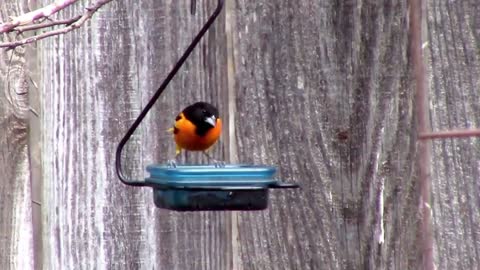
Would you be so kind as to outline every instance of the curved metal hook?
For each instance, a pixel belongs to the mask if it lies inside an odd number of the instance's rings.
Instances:
[[[160,96],[181,67],[207,31],[211,26],[218,16],[223,8],[224,0],[218,0],[217,7],[206,23],[195,37],[184,53],[167,76],[165,79],[134,122],[130,127],[122,139],[117,147],[116,154],[116,160],[115,162],[117,175],[123,184],[131,186],[149,186],[149,184],[144,181],[136,181],[128,180],[123,173],[121,165],[121,155],[123,148],[146,115]],[[195,5],[195,0],[193,0],[192,5]]]
[[[192,15],[195,15],[196,11],[196,0],[191,0],[191,5],[190,10]]]

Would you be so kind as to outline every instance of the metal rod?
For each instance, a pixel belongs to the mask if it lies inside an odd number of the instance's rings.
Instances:
[[[116,159],[115,163],[117,176],[123,184],[131,186],[150,186],[144,181],[132,181],[125,176],[122,170],[121,156],[123,148],[146,115],[160,96],[194,49],[198,44],[201,39],[219,15],[223,7],[224,0],[218,0],[217,7],[206,23],[199,32],[170,72],[152,97],[134,122],[130,127],[118,145],[116,152]]]

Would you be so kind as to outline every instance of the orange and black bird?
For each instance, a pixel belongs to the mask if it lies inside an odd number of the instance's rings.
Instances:
[[[190,151],[201,151],[210,159],[212,159],[205,151],[217,142],[221,134],[222,126],[222,122],[219,116],[218,109],[212,105],[206,102],[197,102],[187,107],[176,117],[174,127],[168,130],[174,133],[173,134],[176,145],[176,157],[180,154],[182,149]],[[218,162],[215,159],[214,162]]]

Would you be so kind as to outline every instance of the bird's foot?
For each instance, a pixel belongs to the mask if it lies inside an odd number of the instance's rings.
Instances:
[[[176,168],[177,166],[176,160],[175,159],[171,159],[167,161],[167,167],[170,168]]]
[[[213,159],[212,162],[213,160],[213,166],[214,164],[215,168],[224,168],[226,165],[227,164],[223,161],[221,161]]]
[[[224,168],[225,166],[226,165],[224,161],[220,161],[213,158],[205,151],[201,152],[207,157],[209,161],[213,161],[212,162],[216,169],[217,168]]]

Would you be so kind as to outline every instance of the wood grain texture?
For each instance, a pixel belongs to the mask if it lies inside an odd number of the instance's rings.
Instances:
[[[5,132],[0,132],[0,266],[10,269],[33,269],[35,262],[31,199],[40,199],[30,188],[30,181],[39,171],[35,164],[41,161],[42,173],[43,269],[143,269],[212,270],[411,269],[419,269],[421,264],[417,226],[418,219],[417,156],[414,108],[414,89],[409,50],[407,1],[265,1],[227,0],[227,8],[175,78],[126,148],[124,159],[127,172],[137,179],[145,177],[145,165],[164,162],[174,155],[174,145],[166,129],[170,127],[177,112],[194,101],[205,100],[217,104],[226,124],[221,141],[214,149],[213,155],[234,162],[279,165],[279,178],[300,183],[302,190],[271,191],[271,206],[267,211],[226,213],[221,212],[179,213],[154,208],[151,189],[134,189],[120,184],[114,172],[114,154],[118,141],[216,5],[216,0],[197,1],[197,15],[190,15],[190,1],[117,0],[102,8],[85,26],[71,33],[38,43],[38,59],[21,49],[15,51],[10,63],[10,53],[0,53],[0,126]],[[425,11],[425,50],[430,81],[430,116],[433,130],[479,126],[480,50],[480,7],[475,0],[461,1],[429,1]],[[436,269],[476,269],[480,262],[480,163],[478,138],[434,141],[432,160],[432,207]],[[28,119],[29,71],[38,83],[40,98],[40,123]],[[27,10],[26,3],[9,0],[0,3],[0,18]],[[66,18],[81,13],[86,3],[82,1],[62,12]],[[181,162],[206,161],[199,155],[189,153],[182,157]],[[34,144],[35,138],[41,138],[41,148]],[[40,149],[42,159],[32,159]],[[49,4],[51,0],[41,0],[38,5]]]
[[[30,186],[30,173],[28,151],[28,130],[29,104],[28,100],[30,88],[28,71],[25,63],[26,49],[21,49],[11,52],[0,51],[0,130],[0,170],[1,174],[0,179],[0,266],[4,269],[32,269],[34,264],[32,232],[32,204],[30,198],[31,191]],[[9,15],[21,13],[28,10],[27,1],[20,2],[7,0],[0,3],[0,21],[6,20]],[[12,35],[1,35],[0,42],[5,41],[15,37]]]
[[[425,50],[430,55],[427,59],[430,65],[431,80],[430,95],[432,129],[437,131],[451,129],[476,127],[480,125],[480,13],[479,1],[472,1],[453,2],[433,1],[429,3],[427,11],[427,37],[428,45]],[[477,137],[465,139],[453,139],[435,140],[433,144],[434,157],[432,174],[434,233],[436,243],[434,252],[438,269],[477,269],[480,263],[480,141]]]
[[[228,213],[176,213],[154,209],[151,189],[135,189],[121,185],[114,173],[114,155],[117,144],[140,110],[161,82],[216,5],[215,0],[198,3],[196,16],[190,16],[189,1],[114,1],[97,13],[87,26],[69,34],[40,43],[44,67],[42,71],[43,142],[44,156],[43,162],[45,182],[43,195],[48,212],[44,216],[45,269],[230,269],[230,219]],[[221,67],[225,65],[224,26],[223,14],[219,21],[191,57],[134,136],[125,151],[125,166],[130,175],[138,179],[144,176],[145,165],[162,162],[174,156],[173,140],[166,131],[172,125],[177,112],[195,100],[204,99],[222,106],[225,97],[226,73]],[[65,11],[65,16],[72,16],[83,10],[80,4]],[[223,143],[213,151],[216,156],[223,156]],[[185,161],[199,160],[198,155],[189,155]],[[221,114],[225,115],[226,107],[220,106]]]
[[[407,55],[407,8],[404,1],[390,1],[380,4],[370,1],[274,1],[236,1],[234,45],[237,120],[236,125],[236,142],[240,161],[280,165],[280,177],[301,182],[303,189],[297,192],[274,192],[271,209],[265,212],[241,214],[238,223],[243,269],[416,269],[418,264],[415,245],[416,199],[414,182],[415,140],[412,115],[413,93]]]

